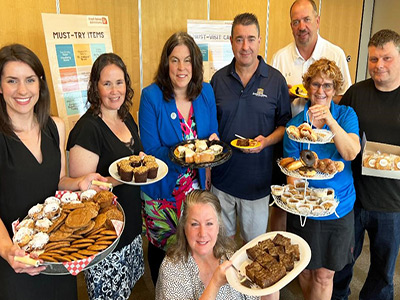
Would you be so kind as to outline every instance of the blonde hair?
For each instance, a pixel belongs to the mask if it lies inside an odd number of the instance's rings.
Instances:
[[[333,82],[334,89],[336,94],[340,91],[343,85],[344,81],[343,76],[339,68],[334,61],[325,58],[321,58],[310,65],[307,71],[303,76],[303,84],[306,90],[309,90],[311,83],[312,79],[318,76],[331,79]]]
[[[184,229],[187,222],[189,210],[196,204],[208,204],[213,208],[217,216],[219,231],[216,243],[213,250],[214,255],[216,258],[220,258],[228,252],[233,252],[235,248],[234,240],[226,236],[225,229],[222,222],[221,215],[221,206],[217,197],[209,191],[203,190],[194,190],[187,195],[183,207],[183,211],[177,227],[176,240],[174,244],[167,250],[167,256],[168,256],[176,261],[183,260],[187,261],[189,254],[191,250],[186,237]]]

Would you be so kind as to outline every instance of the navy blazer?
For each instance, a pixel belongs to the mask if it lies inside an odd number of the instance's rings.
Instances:
[[[141,190],[153,199],[170,199],[177,180],[179,175],[187,169],[174,163],[169,159],[168,154],[170,148],[183,140],[175,99],[172,99],[168,102],[163,99],[163,95],[161,89],[154,83],[142,90],[139,112],[139,124],[141,140],[146,154],[153,155],[167,164],[169,169],[167,176],[159,182],[149,185],[142,186]],[[197,130],[197,135],[199,139],[207,139],[210,135],[214,133],[218,134],[218,128],[215,98],[211,85],[207,83],[203,83],[203,87],[201,93],[193,102],[193,107]],[[205,169],[199,169],[200,181],[201,188],[205,188]]]

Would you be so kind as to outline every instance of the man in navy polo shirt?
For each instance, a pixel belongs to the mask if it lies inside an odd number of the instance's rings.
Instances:
[[[255,14],[245,13],[236,16],[233,22],[230,39],[234,56],[231,64],[218,71],[210,81],[215,93],[220,139],[227,143],[236,138],[235,134],[248,138],[252,138],[260,142],[260,146],[252,149],[241,150],[234,148],[232,158],[224,164],[212,169],[212,192],[217,195],[221,203],[223,221],[229,236],[234,236],[236,232],[236,217],[239,218],[242,239],[246,242],[267,231],[269,198],[273,159],[273,145],[282,140],[286,123],[291,117],[289,96],[286,81],[280,72],[265,63],[262,57],[258,55],[261,38],[259,24]]]

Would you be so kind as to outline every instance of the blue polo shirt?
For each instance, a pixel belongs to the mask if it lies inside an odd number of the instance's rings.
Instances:
[[[335,189],[335,195],[340,202],[336,210],[339,217],[343,217],[349,213],[353,208],[356,196],[355,191],[351,167],[351,161],[345,161],[341,156],[334,143],[329,143],[325,144],[311,144],[309,149],[317,153],[319,159],[328,158],[335,161],[340,161],[344,162],[345,166],[343,171],[335,175],[332,179],[326,180],[308,180],[310,187],[321,188],[325,188],[329,187]],[[334,119],[335,119],[345,132],[359,135],[359,128],[358,119],[354,109],[348,106],[338,105],[331,101],[330,111]],[[285,132],[283,145],[284,147],[284,157],[290,157],[299,158],[302,150],[308,150],[308,143],[300,143],[290,140]],[[292,125],[297,126],[307,121],[307,114],[311,101],[307,101],[304,111],[295,116],[286,126]],[[336,214],[329,215],[331,216],[311,219],[325,220],[336,219]],[[323,129],[329,130],[328,126],[324,125]]]
[[[236,139],[235,134],[250,138],[254,138],[259,135],[268,136],[279,126],[284,126],[290,118],[290,103],[286,81],[280,72],[265,63],[259,55],[259,66],[245,88],[235,70],[235,59],[227,66],[215,73],[211,81],[214,91],[216,100],[220,139],[229,144],[232,140]],[[267,196],[270,192],[273,157],[273,145],[264,149],[258,154],[246,154],[233,147],[233,154],[230,160],[223,164],[212,169],[212,184],[219,189],[235,197],[250,200],[255,200]]]

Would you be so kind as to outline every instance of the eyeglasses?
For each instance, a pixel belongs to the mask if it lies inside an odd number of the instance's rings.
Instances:
[[[316,90],[319,90],[321,86],[324,91],[328,91],[328,92],[332,90],[334,86],[334,84],[332,83],[327,83],[321,84],[317,82],[312,82],[311,85],[312,88]]]

